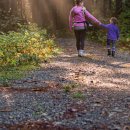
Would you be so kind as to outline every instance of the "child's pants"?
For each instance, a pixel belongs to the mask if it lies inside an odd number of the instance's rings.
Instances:
[[[85,40],[86,30],[75,30],[74,33],[75,31],[76,43],[77,50],[84,50],[84,44]]]
[[[113,51],[117,50],[116,49],[116,40],[113,40],[107,39],[107,49],[111,49]],[[111,47],[112,44],[112,48]]]

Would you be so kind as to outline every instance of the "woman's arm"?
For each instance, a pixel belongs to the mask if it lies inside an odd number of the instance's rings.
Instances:
[[[86,19],[90,20],[91,22],[99,25],[101,22],[98,20],[90,13],[86,10],[85,11],[85,15]]]
[[[73,22],[73,18],[72,14],[73,12],[73,7],[70,12],[69,19],[69,26],[71,32],[72,30]]]

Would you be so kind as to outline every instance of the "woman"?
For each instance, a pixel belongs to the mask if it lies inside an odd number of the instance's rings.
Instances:
[[[87,21],[91,21],[94,24],[99,25],[100,23],[97,19],[88,12],[84,6],[83,0],[76,0],[76,5],[71,9],[69,19],[69,25],[71,32],[73,27],[74,29],[76,40],[76,44],[79,58],[80,57],[85,56],[84,47],[85,37],[86,33]]]

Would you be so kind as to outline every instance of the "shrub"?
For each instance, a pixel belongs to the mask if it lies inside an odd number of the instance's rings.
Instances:
[[[32,25],[21,26],[20,24],[21,29],[17,32],[12,31],[7,34],[3,33],[0,36],[0,62],[1,66],[16,66],[20,65],[33,63],[36,64],[41,61],[44,60],[50,56],[55,53],[55,47],[54,40],[48,36],[47,32],[44,28],[43,30],[39,28],[34,24],[30,24]]]
[[[130,19],[129,21],[130,17],[130,9],[126,7],[124,8],[126,8],[121,14],[119,18],[120,20],[119,24],[120,22],[121,36],[121,43],[124,44],[124,42],[127,46],[128,44],[130,48]]]

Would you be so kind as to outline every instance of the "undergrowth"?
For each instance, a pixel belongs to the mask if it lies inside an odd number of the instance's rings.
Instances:
[[[31,24],[29,25],[23,25],[25,26],[20,25],[19,24],[20,28],[16,33],[15,31],[11,31],[7,33],[1,33],[0,36],[0,80],[2,82],[8,81],[8,80],[21,78],[27,70],[32,70],[38,66],[39,64],[40,63],[46,61],[53,56],[59,52],[59,50],[56,45],[55,43],[55,39],[49,35],[46,29],[42,29],[36,26],[38,25],[34,24]]]

